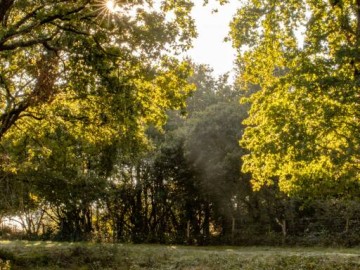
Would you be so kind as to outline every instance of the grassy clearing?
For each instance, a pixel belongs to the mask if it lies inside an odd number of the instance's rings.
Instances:
[[[0,270],[11,269],[126,269],[171,269],[194,270],[236,269],[253,270],[269,269],[273,270],[280,269],[299,270],[303,269],[336,270],[360,269],[360,249],[300,248],[291,248],[255,247],[251,248],[233,247],[189,247],[177,246],[143,245],[104,244],[76,243],[38,242],[16,241],[0,241]]]

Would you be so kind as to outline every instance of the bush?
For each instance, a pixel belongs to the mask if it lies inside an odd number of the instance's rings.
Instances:
[[[11,268],[10,262],[9,260],[5,260],[5,261],[1,259],[0,260],[0,270],[10,270]]]

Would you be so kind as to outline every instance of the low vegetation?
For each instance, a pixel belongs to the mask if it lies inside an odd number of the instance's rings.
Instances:
[[[110,269],[177,269],[198,270],[203,269],[207,270],[214,269],[245,269],[249,270],[256,269],[329,269],[333,270],[360,269],[360,249],[290,248],[263,248],[215,247],[196,247],[149,245],[104,244],[78,243],[40,242],[16,241],[2,241],[0,249],[0,269]]]
[[[218,2],[225,5],[226,0],[151,0],[139,1],[101,0],[15,0],[0,0],[0,240],[56,241],[52,242],[3,242],[1,268],[75,268],[104,269],[109,268],[270,269],[356,269],[358,256],[308,251],[257,250],[252,252],[245,250],[171,248],[140,246],[54,244],[60,242],[118,243],[211,246],[239,245],[249,246],[360,247],[360,49],[360,0],[298,1],[249,0],[240,1],[230,25],[228,38],[237,52],[235,82],[226,74],[215,78],[211,67],[178,57],[191,47],[192,39],[196,37],[196,25],[190,15],[194,3]]]

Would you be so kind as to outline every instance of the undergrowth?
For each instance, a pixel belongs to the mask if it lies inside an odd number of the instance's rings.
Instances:
[[[108,269],[130,270],[143,269],[216,270],[220,269],[233,270],[237,269],[244,270],[313,270],[360,270],[360,251],[356,249],[323,249],[269,248],[201,247],[164,246],[156,245],[129,245],[113,244],[67,243],[45,242],[28,242],[24,241],[14,242],[0,242],[0,270],[17,269],[79,269],[83,270]]]

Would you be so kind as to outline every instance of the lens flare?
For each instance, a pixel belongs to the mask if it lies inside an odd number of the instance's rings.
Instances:
[[[94,4],[93,3],[94,11],[96,14],[96,18],[100,19],[99,20],[99,23],[103,23],[105,21],[109,24],[111,23],[114,18],[114,16],[116,16],[120,15],[122,9],[121,8],[116,2],[115,0],[96,0]]]
[[[116,12],[120,11],[120,7],[112,0],[108,0],[105,5],[108,10],[112,13],[116,13]]]

